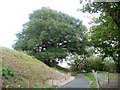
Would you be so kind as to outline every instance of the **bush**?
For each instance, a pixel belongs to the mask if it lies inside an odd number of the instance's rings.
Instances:
[[[101,62],[103,62],[102,57],[92,57],[88,58],[88,61],[87,61],[85,70],[89,72],[90,71],[93,69],[96,71],[104,71],[104,64]]]
[[[75,72],[79,70],[77,66],[72,65],[70,68],[70,71]]]
[[[117,72],[117,66],[116,61],[115,63],[113,59],[109,57],[110,58],[105,58],[103,62],[105,67],[105,71],[110,72],[114,72],[112,73]]]
[[[2,76],[7,79],[8,79],[15,76],[15,74],[7,67],[3,67],[2,70]]]
[[[91,71],[93,69],[96,71],[105,71],[112,72],[116,72],[117,68],[116,64],[113,59],[109,57],[109,58],[102,59],[102,57],[94,57],[96,58],[91,57],[89,58],[88,59],[88,60],[86,64],[86,66],[87,66],[85,70],[87,71]]]

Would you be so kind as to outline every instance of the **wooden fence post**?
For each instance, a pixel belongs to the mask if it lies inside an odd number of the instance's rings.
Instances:
[[[94,69],[93,71],[92,69],[93,75],[95,73]]]
[[[28,88],[30,88],[30,81],[28,79]]]
[[[65,80],[67,80],[67,77],[65,75]]]
[[[53,77],[52,79],[52,86],[53,84]]]
[[[98,88],[100,88],[101,87],[100,82],[101,81],[97,78],[99,77],[96,77],[97,80],[98,84]],[[95,74],[96,72],[96,76],[97,76],[97,72],[96,70]]]
[[[44,88],[44,78],[42,81],[42,88]]]
[[[108,73],[108,85],[109,83],[109,71]]]
[[[5,90],[10,90],[10,85],[7,85],[5,88]]]
[[[98,81],[99,89],[101,87],[99,79]]]
[[[109,83],[110,79],[109,81],[110,76],[109,78],[109,71],[108,73],[108,88],[110,88],[110,81]]]

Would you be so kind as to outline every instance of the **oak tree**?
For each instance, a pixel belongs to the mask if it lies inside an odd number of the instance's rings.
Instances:
[[[62,59],[66,57],[68,53],[70,53],[75,54],[73,53],[83,54],[85,53],[85,49],[84,48],[86,47],[84,43],[88,42],[84,33],[86,30],[86,28],[83,24],[82,26],[82,21],[80,21],[80,20],[58,11],[50,9],[50,8],[43,7],[43,8],[34,11],[29,17],[29,21],[23,25],[23,29],[22,32],[21,32],[16,35],[18,39],[14,45],[13,46],[14,49],[19,50],[28,51],[30,55],[32,55],[36,57],[38,59],[42,61],[48,65],[51,66],[51,64],[56,64],[59,62],[57,61],[62,61]]]

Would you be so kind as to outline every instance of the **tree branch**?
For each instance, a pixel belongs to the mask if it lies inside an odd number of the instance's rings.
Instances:
[[[120,29],[120,17],[118,17],[116,12],[112,9],[111,9],[109,4],[107,3],[109,2],[104,2],[103,5],[105,9],[106,7],[106,12],[110,13],[109,14],[115,22]]]

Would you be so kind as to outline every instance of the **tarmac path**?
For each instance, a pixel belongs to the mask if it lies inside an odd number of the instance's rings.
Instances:
[[[83,75],[80,75],[76,76],[76,78],[70,82],[67,83],[59,88],[57,89],[59,90],[63,88],[75,88],[73,89],[78,88],[88,88],[90,83],[90,80]]]

